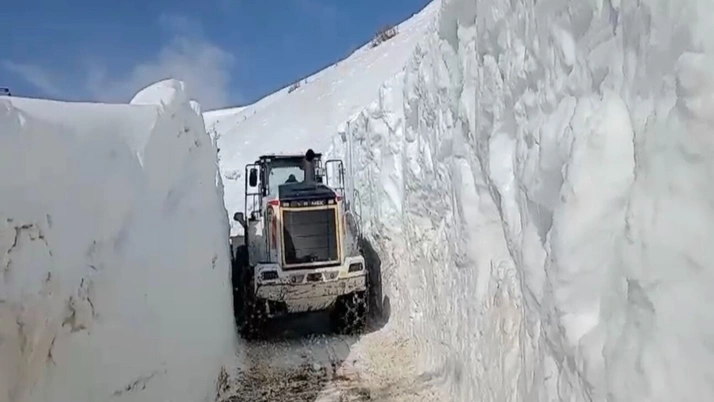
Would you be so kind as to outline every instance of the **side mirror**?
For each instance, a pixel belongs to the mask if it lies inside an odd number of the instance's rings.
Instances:
[[[254,187],[257,186],[258,179],[257,175],[258,173],[256,168],[252,168],[249,173],[249,185],[250,187]]]
[[[236,212],[233,217],[234,220],[238,222],[244,227],[246,227],[246,225],[244,213],[240,212]]]

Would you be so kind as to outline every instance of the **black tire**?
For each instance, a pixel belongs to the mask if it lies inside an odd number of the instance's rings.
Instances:
[[[262,331],[267,318],[265,307],[265,303],[256,297],[254,290],[254,285],[253,268],[248,265],[248,255],[246,246],[241,246],[237,249],[233,264],[234,313],[238,331],[243,338],[249,340],[253,340],[258,338],[262,335]]]
[[[370,291],[369,280],[367,280],[367,287],[365,291],[354,292],[349,294],[338,297],[330,313],[330,318],[333,331],[339,334],[353,335],[362,333],[366,327],[369,310],[369,295]]]
[[[244,294],[243,277],[245,269],[248,265],[247,252],[246,246],[239,246],[236,251],[231,260],[232,266],[232,273],[231,277],[233,292],[233,303],[235,322],[238,328],[241,326],[244,319],[244,313],[243,302]]]
[[[267,320],[267,313],[264,301],[256,297],[254,290],[254,285],[253,269],[249,268],[244,271],[243,290],[243,321],[241,326],[239,326],[239,330],[242,337],[247,340],[253,340],[258,339],[262,336],[264,327]]]

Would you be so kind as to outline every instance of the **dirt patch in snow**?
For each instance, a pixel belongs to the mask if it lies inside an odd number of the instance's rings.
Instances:
[[[319,400],[330,401],[376,401],[385,399],[376,397],[371,389],[360,385],[358,376],[348,376],[334,372],[336,367],[322,367],[317,364],[306,363],[298,367],[263,370],[239,373],[237,383],[240,394],[229,398],[227,402],[311,402]],[[336,390],[335,398],[320,398],[327,388]]]

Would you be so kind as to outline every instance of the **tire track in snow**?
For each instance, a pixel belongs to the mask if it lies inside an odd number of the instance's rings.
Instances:
[[[308,402],[389,401],[395,402],[449,401],[434,390],[434,384],[422,375],[418,375],[415,366],[416,350],[412,341],[395,336],[392,332],[384,328],[360,337],[329,335],[321,317],[302,318],[299,327],[312,328],[315,335],[308,335],[293,327],[269,331],[267,340],[245,343],[244,358],[245,366],[236,376],[234,394],[223,402]],[[298,319],[285,319],[293,321],[292,325],[297,325]]]

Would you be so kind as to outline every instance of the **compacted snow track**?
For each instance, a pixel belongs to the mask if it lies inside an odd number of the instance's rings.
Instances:
[[[243,353],[243,366],[237,374],[233,385],[237,391],[223,402],[304,402],[381,401],[447,401],[434,391],[436,383],[429,376],[419,375],[413,363],[416,352],[413,343],[396,335],[387,327],[379,328],[376,323],[371,325],[371,331],[362,336],[339,336],[328,334],[326,318],[317,314],[299,319],[286,319],[272,324],[264,341],[245,343]]]
[[[389,298],[382,294],[381,262],[369,243],[362,243],[372,283],[369,316],[366,331],[360,336],[337,335],[331,332],[328,313],[322,312],[283,317],[269,321],[261,340],[242,343],[238,358],[240,362],[231,385],[235,392],[228,392],[222,402],[343,401],[449,401],[435,393],[434,375],[428,376],[421,375],[415,365],[417,355],[415,342],[406,337],[396,333],[389,324],[390,310]]]

